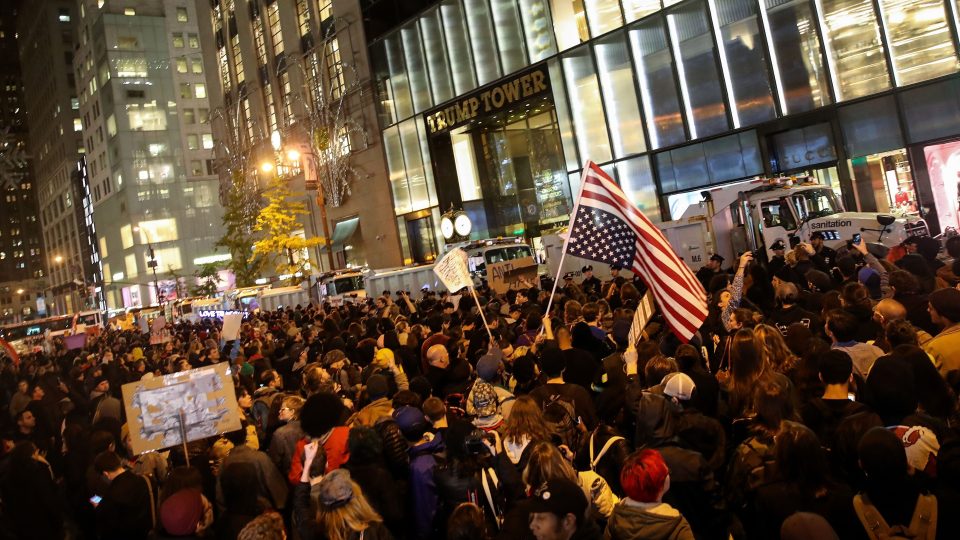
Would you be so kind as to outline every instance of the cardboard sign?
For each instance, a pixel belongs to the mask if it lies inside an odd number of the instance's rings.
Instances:
[[[490,288],[499,294],[503,294],[512,288],[517,289],[529,287],[522,282],[534,282],[538,274],[538,265],[531,256],[509,261],[487,264],[487,281]]]
[[[129,383],[122,386],[123,400],[128,421],[133,453],[138,454],[183,444],[182,432],[186,434],[186,443],[241,429],[241,423],[235,391],[227,361],[215,365]]]
[[[170,331],[166,326],[166,321],[165,316],[159,316],[152,322],[150,333],[150,344],[153,345],[169,342],[171,339],[171,335]]]
[[[628,342],[636,345],[639,341],[643,330],[656,311],[656,309],[652,292],[648,291],[641,300],[636,310],[628,335]]]
[[[458,248],[452,250],[443,256],[434,266],[433,271],[450,292],[455,292],[467,287],[472,287],[473,283],[468,267],[468,256],[466,252]]]

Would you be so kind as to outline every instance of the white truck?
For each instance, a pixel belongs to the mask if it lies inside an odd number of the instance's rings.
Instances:
[[[679,220],[660,224],[674,248],[694,270],[705,264],[711,253],[718,253],[730,262],[743,251],[760,251],[768,260],[774,256],[771,246],[779,240],[789,247],[791,236],[807,243],[814,232],[824,234],[824,245],[837,249],[859,232],[865,242],[893,246],[910,236],[929,234],[925,221],[914,217],[904,218],[886,214],[845,211],[833,190],[808,178],[755,179],[746,186],[719,187],[702,192],[703,202],[689,206]]]
[[[327,272],[320,277],[317,284],[318,292],[321,302],[328,302],[332,305],[337,306],[366,298],[367,294],[365,287],[364,269],[358,268]]]

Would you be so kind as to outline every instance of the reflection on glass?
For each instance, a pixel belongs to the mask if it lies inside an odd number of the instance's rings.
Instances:
[[[651,148],[657,148],[683,142],[685,138],[683,123],[673,72],[673,61],[667,42],[662,18],[645,21],[629,31],[641,94],[641,98]]]
[[[703,2],[688,3],[666,15],[676,62],[682,95],[692,139],[718,133],[728,129],[726,111],[714,54],[714,45]]]
[[[411,207],[409,190],[404,163],[398,128],[394,126],[383,131],[383,138],[395,211],[398,215],[410,211]]]
[[[897,108],[892,95],[882,97],[839,108],[838,114],[844,137],[846,153],[848,158],[854,158],[902,147],[904,146],[897,114]]]
[[[573,123],[569,113],[570,108],[564,88],[563,75],[558,61],[554,59],[547,62],[550,75],[550,81],[554,99],[565,160],[566,170],[573,170],[579,168],[578,154],[573,134],[574,132]]]
[[[420,151],[420,143],[417,130],[418,118],[412,118],[399,125],[403,153],[409,185],[411,211],[419,210],[430,206],[430,200],[424,163]]]
[[[610,131],[615,158],[645,151],[642,121],[640,116],[626,40],[626,36],[620,31],[598,41],[595,47],[605,107],[610,126]]]
[[[818,10],[821,14],[821,25],[826,31],[825,43],[834,83],[835,96],[838,101],[869,95],[889,88],[890,82],[872,0],[816,0]]]
[[[611,160],[611,155],[596,74],[589,48],[584,46],[564,56],[562,60],[571,109],[576,127],[576,136],[580,153],[584,158],[600,163]]]
[[[387,83],[393,88],[391,93],[397,119],[408,117],[413,114],[412,101],[410,95],[408,79],[403,57],[402,47],[399,34],[394,34],[385,40],[387,62],[389,73],[389,79]]]
[[[588,40],[589,36],[584,10],[583,0],[550,0],[554,29],[559,49],[563,51]]]
[[[830,103],[826,73],[821,61],[820,42],[810,5],[806,0],[765,0],[766,10],[761,11],[770,44],[771,56],[774,66],[774,75],[783,113],[792,114],[809,110]]]
[[[486,0],[463,0],[463,7],[468,27],[477,72],[478,84],[482,85],[501,77],[501,72],[489,8]]]
[[[430,107],[432,104],[421,43],[419,29],[415,20],[401,29],[400,33],[402,40],[405,60],[409,77],[411,94],[413,100],[414,112],[418,113]]]
[[[523,36],[520,25],[516,2],[512,0],[491,0],[491,6],[497,41],[504,72],[509,73],[518,70],[527,65]]]
[[[420,121],[415,122],[417,132],[422,160],[424,164],[424,173],[426,180],[427,189],[428,193],[429,205],[434,206],[438,204],[437,200],[436,185],[435,179],[433,173],[432,161],[429,149],[428,141],[426,135],[426,127],[424,122]]]
[[[661,7],[659,0],[622,0],[621,4],[627,22],[632,22],[658,11]]]
[[[450,59],[450,63],[453,75],[455,95],[463,94],[477,86],[476,78],[473,67],[473,61],[468,43],[466,26],[460,4],[454,0],[447,0],[439,7],[442,15],[444,32]]]
[[[531,63],[537,62],[556,53],[557,51],[548,9],[546,4],[547,0],[520,0],[519,3],[527,47]]]
[[[660,222],[661,218],[656,191],[648,156],[640,156],[616,163],[620,186],[631,202],[653,222]]]
[[[619,0],[585,0],[585,5],[590,29],[593,36],[601,35],[607,32],[620,27],[623,25],[623,19],[620,11]]]
[[[426,55],[430,84],[434,99],[436,103],[442,103],[454,98],[453,87],[449,67],[446,48],[443,41],[443,32],[439,9],[434,9],[423,17],[420,22],[424,48]]]
[[[943,2],[939,0],[880,0],[882,22],[886,32],[897,85],[902,86],[952,73],[958,70],[957,58]]]
[[[776,114],[769,78],[766,55],[759,29],[756,0],[710,0],[714,22],[719,27],[718,38],[721,45],[721,60],[725,61],[726,73],[724,78],[728,93],[728,98],[733,107],[734,127],[748,126],[772,119]]]

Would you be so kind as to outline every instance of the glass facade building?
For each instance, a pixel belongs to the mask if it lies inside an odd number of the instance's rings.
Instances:
[[[442,251],[443,240],[438,231],[440,213],[461,208],[473,219],[473,238],[524,234],[533,241],[568,222],[582,169],[589,160],[601,165],[652,220],[676,219],[704,188],[771,174],[811,174],[837,190],[849,210],[922,214],[935,230],[957,225],[957,168],[960,157],[947,150],[952,139],[960,139],[960,60],[958,56],[958,3],[949,0],[442,0],[370,43],[380,123],[398,224],[407,262],[430,261]]]

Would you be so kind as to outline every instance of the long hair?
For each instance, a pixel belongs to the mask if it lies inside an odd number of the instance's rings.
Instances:
[[[798,359],[788,347],[779,330],[769,325],[763,324],[754,327],[754,335],[762,346],[765,363],[777,371],[783,373],[789,371],[796,363]]]
[[[752,330],[742,329],[734,334],[731,344],[731,369],[734,386],[739,387],[750,387],[766,368],[762,346]]]
[[[523,482],[532,488],[538,488],[550,480],[563,479],[578,483],[577,473],[570,464],[561,454],[558,448],[550,442],[538,442],[531,449],[528,463],[522,474]]]
[[[325,537],[329,540],[347,540],[353,532],[360,532],[368,528],[370,524],[382,522],[382,518],[370,505],[364,496],[361,489],[356,482],[351,480],[351,488],[353,492],[353,497],[347,504],[333,509],[325,508],[322,504],[318,505],[317,522]]]
[[[519,443],[525,436],[529,438],[531,442],[550,441],[550,431],[545,422],[538,403],[528,395],[522,395],[517,397],[505,422],[503,434],[504,440],[509,439]]]

